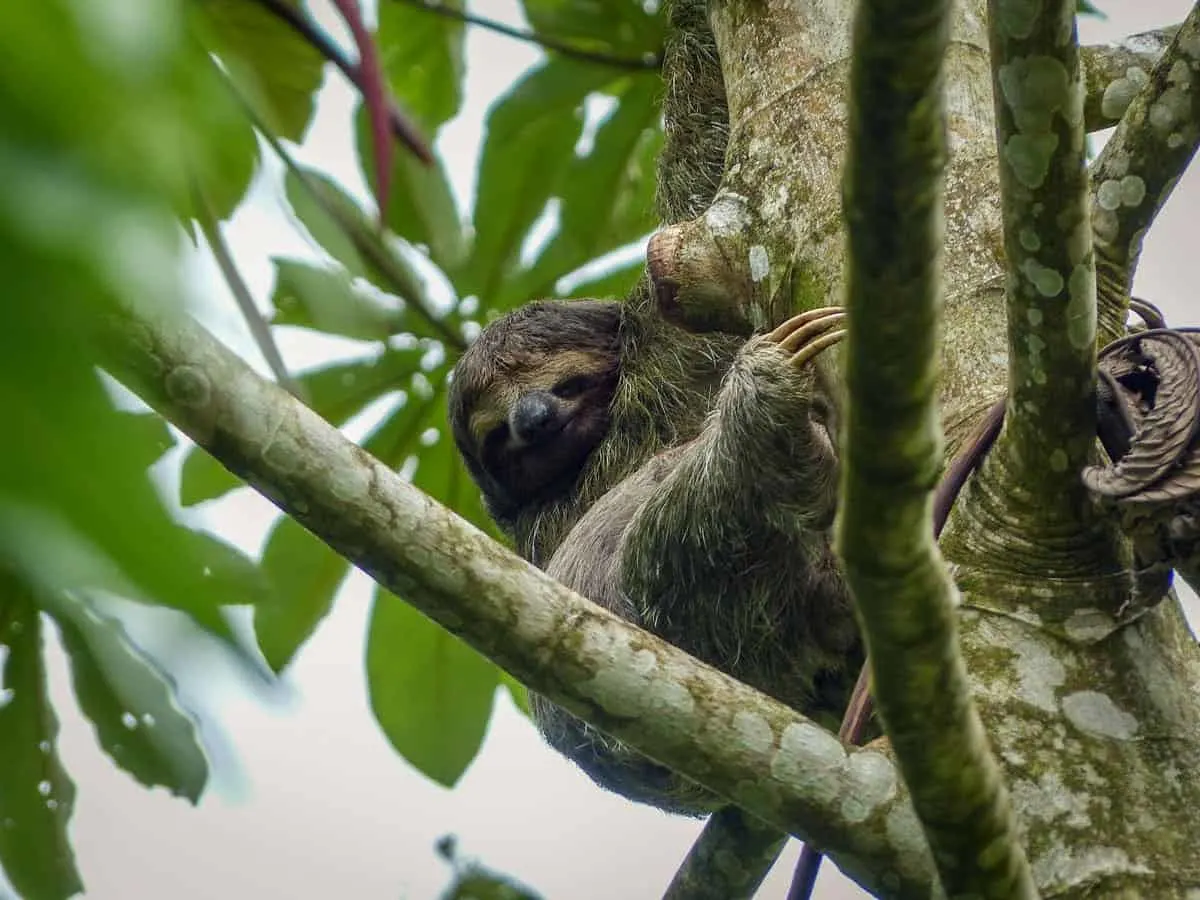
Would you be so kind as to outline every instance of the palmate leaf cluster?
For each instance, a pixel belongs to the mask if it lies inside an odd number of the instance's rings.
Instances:
[[[47,691],[44,645],[56,635],[68,654],[76,702],[108,756],[140,782],[198,800],[209,773],[194,721],[176,701],[170,677],[130,639],[104,602],[114,596],[179,610],[216,639],[236,644],[223,609],[252,605],[258,650],[280,672],[328,613],[347,564],[285,516],[274,527],[259,560],[181,522],[176,512],[227,495],[242,484],[201,452],[184,453],[178,498],[164,488],[163,460],[179,438],[98,370],[93,325],[125,304],[181,305],[181,264],[206,219],[229,220],[270,156],[304,140],[325,78],[340,77],[302,36],[257,0],[139,0],[124,4],[47,0],[7,9],[0,45],[0,254],[7,286],[0,312],[0,384],[8,436],[0,446],[0,868],[22,897],[68,897],[83,886],[66,837],[75,787],[56,754],[57,715]],[[501,94],[489,111],[473,207],[461,209],[440,163],[428,168],[398,148],[384,227],[329,175],[289,162],[280,189],[300,227],[325,251],[324,260],[274,259],[273,325],[314,330],[361,342],[360,356],[296,375],[304,398],[321,415],[339,426],[381,400],[391,405],[363,446],[434,497],[486,528],[486,518],[445,434],[444,394],[448,372],[478,322],[538,295],[621,295],[640,275],[640,262],[562,281],[598,257],[642,239],[653,228],[654,163],[660,144],[660,80],[654,69],[589,62],[550,53]],[[498,684],[508,684],[523,704],[523,690],[481,657],[392,598],[376,598],[365,655],[372,705],[385,734],[408,761],[441,783],[453,784],[479,749]],[[398,0],[380,0],[376,36],[390,90],[431,143],[461,108],[467,66],[464,24]],[[663,12],[638,2],[525,0],[532,30],[620,60],[653,59],[663,48]],[[366,114],[360,105],[353,124],[363,174],[374,184]],[[450,285],[451,302],[429,300],[426,287],[435,279]],[[528,236],[549,215],[555,226],[532,248]]]

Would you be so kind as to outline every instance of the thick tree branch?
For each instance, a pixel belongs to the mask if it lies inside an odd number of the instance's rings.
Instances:
[[[893,897],[928,897],[933,876],[930,859],[903,789],[887,756],[870,749],[847,751],[833,735],[791,710],[572,593],[410,485],[287,394],[259,376],[193,321],[144,310],[111,321],[104,334],[106,366],[136,393],[257,490],[368,574],[553,702],[722,795],[777,828],[819,841],[842,868],[869,890]]]
[[[433,0],[398,0],[408,5],[438,15],[465,23],[475,25],[516,40],[537,45],[568,58],[627,70],[658,70],[662,64],[662,55],[650,54],[635,58],[623,57],[601,52],[590,51],[552,37],[522,30],[491,19],[438,3]]]
[[[993,456],[999,456],[1018,497],[1037,498],[1026,510],[1038,533],[1062,537],[1047,549],[1048,565],[1055,565],[1052,556],[1075,557],[1081,542],[1091,537],[1083,525],[1088,500],[1079,474],[1088,462],[1097,426],[1093,394],[1096,360],[1095,280],[1088,206],[1081,86],[1072,2],[1059,0],[1032,19],[1015,0],[991,0],[990,10],[994,98],[996,106],[1007,279],[1009,391],[1005,425]],[[1062,40],[1069,25],[1071,40]]]
[[[1084,110],[1084,127],[1089,133],[1116,125],[1140,89],[1149,79],[1149,74],[1178,30],[1178,25],[1127,36],[1119,42],[1081,47],[1080,63],[1086,90]]]
[[[989,748],[956,644],[955,587],[934,544],[931,497],[943,460],[937,385],[944,167],[947,154],[942,72],[949,34],[950,3],[939,0],[863,0],[855,17],[850,84],[849,148],[846,169],[845,206],[850,260],[847,291],[849,330],[846,372],[848,407],[842,442],[842,491],[836,541],[867,639],[876,701],[934,855],[944,892],[950,897],[1030,897],[1037,896],[1000,769]]]
[[[1094,232],[1101,342],[1106,343],[1122,336],[1127,302],[1144,235],[1194,155],[1200,138],[1200,4],[1193,8],[1122,117],[1117,129],[1092,168],[1092,226]]]

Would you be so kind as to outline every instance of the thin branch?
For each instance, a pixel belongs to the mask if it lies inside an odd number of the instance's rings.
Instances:
[[[965,442],[943,474],[933,498],[933,531],[935,539],[939,539],[955,502],[968,478],[983,460],[998,434],[1003,421],[1006,401],[1000,400],[990,409]],[[860,745],[867,732],[874,706],[870,691],[870,662],[863,664],[839,729],[839,739],[850,745]],[[812,895],[822,859],[821,853],[806,843],[798,861],[787,900],[808,900]]]
[[[1048,574],[1079,565],[1081,548],[1094,545],[1097,532],[1084,526],[1089,502],[1079,474],[1088,462],[1096,431],[1096,409],[1091,390],[1096,372],[1096,299],[1087,192],[1086,141],[1082,122],[1079,50],[1075,37],[1073,0],[1054,0],[1028,16],[1018,0],[990,0],[989,13],[1007,279],[1008,359],[1008,407],[990,472],[1003,472],[1008,484],[1020,486],[1011,496],[1020,507],[1022,525],[1041,545],[1043,570]],[[1071,23],[1070,40],[1064,40],[1064,23]]]
[[[853,23],[844,209],[849,257],[847,280],[848,333],[845,372],[848,402],[843,430],[841,500],[835,540],[863,628],[874,678],[875,701],[931,848],[946,896],[1032,898],[1036,893],[1009,796],[971,696],[965,665],[958,651],[954,585],[933,538],[931,493],[943,460],[938,388],[944,166],[947,153],[942,69],[950,30],[950,0],[863,0]]]
[[[383,241],[379,233],[366,225],[365,221],[357,216],[348,215],[338,204],[330,202],[323,192],[316,187],[306,171],[298,165],[279,140],[274,135],[260,127],[263,137],[283,162],[291,174],[295,176],[326,214],[330,216],[350,239],[355,249],[387,282],[379,286],[401,298],[407,306],[430,327],[447,346],[459,351],[465,350],[466,342],[462,335],[434,312],[432,303],[424,294],[420,284],[408,274],[404,265]],[[254,118],[256,128],[262,124]],[[247,112],[253,117],[253,110]]]
[[[831,733],[786,707],[568,590],[405,481],[314,413],[260,376],[194,321],[161,309],[137,308],[108,320],[103,334],[104,365],[137,394],[278,507],[387,588],[553,702],[723,796],[777,828],[815,839],[867,890],[902,898],[929,898],[935,875],[904,787],[885,755],[869,749],[847,751]]]
[[[292,27],[323,56],[332,63],[366,96],[367,90],[362,72],[359,66],[346,57],[334,41],[301,9],[290,5],[282,0],[254,0],[274,15]],[[418,130],[399,108],[394,98],[386,97],[388,118],[393,135],[425,164],[431,164],[435,161],[432,152]]]
[[[1132,35],[1114,43],[1081,47],[1080,63],[1086,88],[1084,112],[1084,127],[1089,133],[1116,125],[1140,88],[1148,80],[1149,72],[1155,65],[1178,30],[1178,25]]]
[[[290,374],[275,341],[270,327],[261,314],[232,256],[208,199],[197,187],[193,192],[195,203],[195,214],[216,261],[255,342],[279,384],[292,395],[303,402],[307,400],[304,389]]]
[[[372,140],[375,188],[380,225],[386,222],[386,213],[392,173],[392,147],[387,131],[391,98],[385,82],[375,42],[362,17],[359,0],[332,0],[352,35],[359,53],[358,69],[360,90],[364,101]]]
[[[662,54],[646,54],[638,58],[622,57],[601,52],[589,51],[558,39],[522,30],[482,16],[443,5],[432,0],[398,0],[409,6],[464,23],[478,26],[513,39],[540,46],[567,58],[622,69],[640,71],[653,71],[662,68]]]
[[[1102,342],[1114,341],[1124,333],[1126,304],[1141,250],[1143,236],[1161,210],[1196,151],[1200,134],[1200,3],[1194,6],[1123,116],[1116,130],[1092,168],[1092,220],[1096,257],[1098,299]]]
[[[662,900],[737,900],[753,898],[787,841],[787,834],[735,807],[725,807],[712,815],[675,875]]]

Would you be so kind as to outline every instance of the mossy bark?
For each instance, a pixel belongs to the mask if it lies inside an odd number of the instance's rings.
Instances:
[[[1163,583],[1135,574],[1121,541],[1070,489],[1075,516],[1043,517],[1054,479],[1022,477],[1046,444],[1035,434],[1012,439],[1005,459],[994,460],[961,497],[941,545],[960,597],[958,631],[976,703],[1014,799],[1038,890],[1057,897],[1192,896],[1200,889],[1200,866],[1193,851],[1200,834],[1200,780],[1188,777],[1200,760],[1200,657],[1174,598],[1155,606]],[[798,4],[782,0],[728,0],[709,4],[729,109],[726,169],[710,208],[678,223],[651,247],[651,273],[669,283],[669,312],[693,327],[760,327],[780,321],[789,311],[840,302],[847,254],[842,222],[842,166],[846,151],[851,2]],[[956,4],[945,68],[949,159],[946,171],[940,407],[950,453],[983,411],[1005,391],[1009,361],[1004,295],[1006,274],[986,12],[981,0]],[[1078,371],[1058,383],[1048,368],[1048,391],[1080,394]],[[687,72],[667,68],[668,83],[686,82]]]

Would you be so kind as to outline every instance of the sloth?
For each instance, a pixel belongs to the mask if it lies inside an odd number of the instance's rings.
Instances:
[[[715,333],[695,334],[662,321],[644,294],[626,301],[544,301],[528,305],[490,324],[457,363],[450,391],[450,421],[455,442],[490,514],[524,557],[581,595],[798,710],[836,727],[864,658],[851,604],[830,543],[837,483],[836,408],[831,380],[816,357],[842,337],[843,312],[833,307],[796,315],[770,333],[746,338]],[[701,815],[721,805],[717,797],[672,770],[653,762],[539,696],[532,695],[533,718],[546,740],[606,789],[671,812]]]

